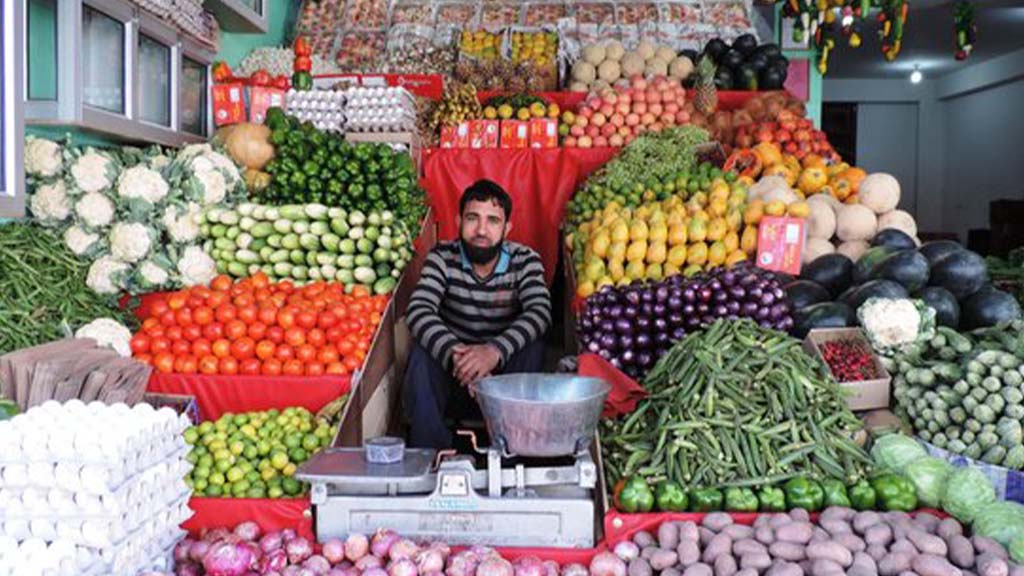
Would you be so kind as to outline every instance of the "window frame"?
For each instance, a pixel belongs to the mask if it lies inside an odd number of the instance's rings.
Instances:
[[[2,177],[0,184],[0,217],[7,218],[23,217],[25,209],[25,180],[23,164],[24,142],[23,109],[21,104],[25,88],[24,83],[24,7],[22,2],[3,2],[1,6],[3,26],[0,32],[0,40],[3,44],[3,57],[0,61],[0,81],[3,85],[0,135],[3,139],[3,154],[0,160],[3,164]]]

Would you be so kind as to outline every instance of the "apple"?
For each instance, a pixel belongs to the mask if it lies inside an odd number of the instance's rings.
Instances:
[[[619,147],[623,146],[625,140],[623,136],[619,134],[614,134],[608,138],[608,142],[609,146],[615,147]]]
[[[611,117],[614,113],[614,107],[610,104],[605,104],[599,109],[600,113],[607,117]]]
[[[640,118],[639,114],[635,113],[631,113],[626,116],[626,125],[631,126],[637,126],[640,122]]]
[[[586,127],[590,122],[588,117],[580,115],[576,117],[575,121],[575,125],[581,127]]]
[[[656,116],[660,116],[664,111],[663,105],[659,103],[649,104],[648,111]]]
[[[578,147],[583,148],[591,148],[593,143],[590,136],[581,136],[577,142]]]
[[[604,98],[606,104],[614,106],[618,101],[619,97],[617,93],[612,90],[607,94]]]
[[[690,114],[685,111],[680,111],[676,113],[676,124],[683,125],[689,123],[690,119]]]
[[[655,117],[651,112],[646,112],[641,115],[641,125],[649,126],[655,122]]]
[[[588,98],[586,102],[586,106],[593,109],[598,109],[602,104],[602,99],[598,96],[593,96]]]
[[[639,90],[644,90],[648,87],[648,83],[645,79],[642,74],[636,74],[631,77],[630,80],[632,88]]]
[[[646,93],[646,98],[649,103],[660,103],[662,100],[662,94],[658,90],[650,89]]]
[[[597,126],[592,124],[586,128],[586,136],[593,138],[600,134],[600,128]]]
[[[618,128],[618,134],[624,137],[631,135],[633,132],[632,127],[628,126],[622,126]]]
[[[601,135],[607,137],[608,137],[616,133],[617,128],[614,124],[608,123],[601,127]]]
[[[631,107],[629,103],[619,103],[615,108],[617,114],[624,116],[628,115],[631,111]]]
[[[655,122],[650,125],[651,132],[659,132],[663,130],[664,129],[664,125],[660,122]]]
[[[575,125],[570,128],[570,136],[577,137],[585,135],[585,128],[579,125]]]
[[[591,119],[591,123],[595,126],[600,127],[604,125],[607,121],[607,117],[603,113],[599,112],[594,114],[594,115]]]
[[[563,141],[563,146],[566,147],[576,147],[577,145],[577,141],[575,137],[569,136],[570,137],[566,137]]]
[[[648,105],[644,102],[637,102],[633,104],[632,111],[640,115],[645,114],[648,110]]]
[[[635,91],[632,97],[632,103],[635,105],[639,103],[646,103],[646,93],[642,91]]]
[[[680,105],[675,102],[670,101],[664,105],[664,112],[675,115],[680,109]]]
[[[610,123],[617,127],[622,127],[625,123],[625,115],[621,113],[616,113],[610,117]]]
[[[666,125],[672,125],[676,124],[676,115],[672,113],[664,112],[666,113],[661,114],[659,118],[660,122]]]
[[[599,136],[594,139],[593,143],[594,147],[608,147],[608,143],[609,143],[608,139],[603,136]]]
[[[594,112],[593,108],[588,106],[584,106],[580,108],[578,115],[584,117],[588,118],[592,116]]]

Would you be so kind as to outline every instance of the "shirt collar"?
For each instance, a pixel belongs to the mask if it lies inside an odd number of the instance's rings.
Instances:
[[[509,251],[507,242],[503,242],[501,248],[498,261],[492,274],[502,274],[507,272],[510,266],[511,256]],[[472,264],[469,260],[465,252],[463,244],[461,241],[458,242],[462,269],[473,272]]]

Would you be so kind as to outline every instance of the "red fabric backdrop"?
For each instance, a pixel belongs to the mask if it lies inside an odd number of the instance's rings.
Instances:
[[[302,406],[314,413],[330,402],[349,392],[351,381],[349,376],[325,376],[313,377],[291,376],[194,375],[153,373],[147,387],[148,392],[194,396],[197,402],[201,420],[215,420],[226,412],[258,411],[293,406]]]
[[[215,498],[199,497],[192,497],[188,504],[196,514],[181,526],[196,537],[204,530],[223,527],[232,528],[241,522],[254,521],[265,531],[274,531],[290,528],[310,540],[314,540],[311,517],[306,517],[305,512],[310,509],[309,497],[281,499]]]
[[[619,149],[533,149],[430,149],[424,152],[422,185],[427,192],[438,223],[440,240],[457,239],[458,202],[463,190],[483,177],[494,181],[507,190],[513,199],[512,229],[509,239],[529,246],[538,252],[543,262],[548,283],[553,280],[558,257],[559,231],[565,207],[577,187],[587,176],[614,156]]]
[[[638,401],[644,398],[647,394],[646,390],[638,383],[597,354],[583,353],[578,356],[578,375],[600,378],[611,384],[612,388],[606,400],[602,417],[607,418],[614,418],[620,415],[632,413]]]

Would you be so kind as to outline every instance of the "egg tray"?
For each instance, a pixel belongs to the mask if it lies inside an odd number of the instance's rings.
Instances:
[[[129,514],[129,510],[138,507],[146,507],[150,505],[163,505],[180,500],[184,496],[188,495],[190,491],[184,481],[179,478],[176,480],[181,482],[182,488],[172,493],[171,496],[159,501],[153,499],[155,494],[171,492],[167,490],[161,491],[152,490],[148,491],[134,503],[122,498],[121,494],[112,496],[116,501],[116,509],[105,508],[98,512],[82,512],[71,514],[65,514],[54,510],[52,506],[48,508],[46,513],[27,512],[23,506],[19,511],[11,511],[9,507],[0,510],[0,522],[7,520],[37,520],[71,522],[79,522],[101,520],[117,521],[126,518]]]
[[[54,455],[48,451],[43,458],[36,454],[23,454],[20,445],[13,449],[9,447],[0,451],[0,466],[14,464],[51,463],[54,464],[65,463],[83,466],[87,465],[115,469],[127,469],[133,461],[137,467],[141,456],[145,455],[150,460],[142,460],[144,467],[163,460],[169,455],[188,446],[181,435],[176,433],[173,437],[169,436],[157,444],[145,444],[136,449],[110,457],[102,453],[94,456],[84,457],[76,451],[69,456]],[[143,454],[142,446],[149,448],[156,446],[156,450],[148,450]]]
[[[159,546],[150,546],[149,548],[159,547],[159,551],[151,555],[151,559],[142,565],[133,568],[129,567],[124,573],[135,574],[143,572],[151,568],[170,572],[174,566],[173,551],[178,541],[186,535],[185,531],[177,530],[174,536],[166,538]],[[76,574],[83,576],[105,576],[109,574],[114,574],[112,564],[99,559],[82,572]]]

